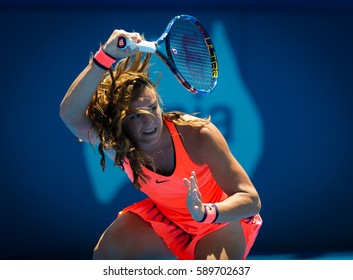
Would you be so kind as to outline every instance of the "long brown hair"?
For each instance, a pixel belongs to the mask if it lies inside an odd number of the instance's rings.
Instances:
[[[86,111],[92,122],[92,127],[98,135],[99,140],[98,149],[101,156],[100,163],[104,172],[106,165],[106,159],[104,150],[114,149],[115,153],[114,165],[123,168],[124,159],[128,159],[133,172],[133,183],[137,190],[141,188],[139,179],[146,184],[148,177],[143,171],[142,167],[146,162],[139,148],[124,130],[123,123],[127,115],[130,104],[136,100],[145,88],[152,88],[156,94],[161,107],[162,102],[156,90],[157,83],[153,83],[149,77],[149,66],[151,54],[138,53],[132,57],[125,58],[119,61],[114,68],[110,68],[103,77]],[[183,112],[172,112],[166,113],[162,112],[163,119],[167,119],[179,125],[187,125],[198,126],[203,125],[208,122],[208,119],[200,119],[197,121],[188,121],[182,118]]]

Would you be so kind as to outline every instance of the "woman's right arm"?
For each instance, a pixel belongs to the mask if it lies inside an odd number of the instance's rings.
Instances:
[[[82,140],[88,142],[88,132],[91,127],[91,122],[86,114],[86,110],[105,72],[105,70],[101,68],[92,61],[91,61],[73,82],[63,99],[60,105],[60,116],[66,125],[72,132],[75,135]],[[115,30],[109,38],[104,47],[104,51],[112,56],[119,58],[130,56],[136,53],[138,50],[133,51],[126,49],[122,51],[117,48],[117,43],[118,37],[123,36],[130,38],[137,43],[141,41],[141,36],[137,33],[129,33],[122,30]],[[95,138],[91,130],[91,140]]]
[[[86,110],[105,72],[105,70],[96,65],[92,60],[74,81],[64,97],[60,105],[60,116],[66,125],[72,132],[75,135],[83,141],[88,141],[88,132],[91,126],[91,121],[86,115]]]

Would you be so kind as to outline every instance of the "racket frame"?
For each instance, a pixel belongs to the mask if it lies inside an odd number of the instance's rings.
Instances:
[[[176,77],[181,84],[188,90],[194,94],[206,95],[213,91],[217,84],[218,78],[218,62],[215,49],[210,36],[206,29],[202,25],[199,20],[192,16],[188,15],[180,15],[175,17],[171,20],[163,33],[160,37],[156,42],[157,47],[155,53],[170,69]],[[187,20],[192,22],[199,30],[203,36],[206,45],[208,49],[209,57],[211,61],[212,74],[211,87],[206,90],[197,89],[190,84],[183,76],[176,66],[173,58],[170,46],[169,37],[169,32],[177,20]],[[166,46],[165,48],[167,56],[158,49],[163,42],[164,42]]]
[[[178,15],[173,18],[168,24],[161,36],[155,42],[143,41],[137,44],[141,52],[146,52],[153,53],[161,59],[170,69],[173,73],[177,79],[186,89],[194,94],[206,95],[213,91],[217,84],[218,78],[218,62],[215,49],[209,34],[202,24],[195,17],[188,15]],[[211,64],[212,77],[211,80],[211,85],[209,89],[205,90],[198,89],[193,86],[184,78],[182,74],[178,69],[174,61],[170,46],[169,38],[169,34],[175,22],[181,20],[190,21],[196,26],[203,36],[205,43],[207,47]],[[128,47],[135,50],[136,44],[130,40],[126,40],[124,37],[120,37],[119,40],[125,40],[125,44],[119,44],[121,49]],[[165,43],[165,54],[160,50],[163,43]]]

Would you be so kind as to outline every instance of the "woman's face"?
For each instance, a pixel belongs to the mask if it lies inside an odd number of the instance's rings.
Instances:
[[[127,113],[126,119],[124,121],[123,126],[128,135],[133,139],[135,143],[143,149],[147,151],[152,150],[157,147],[161,138],[163,128],[162,111],[158,101],[157,95],[153,89],[149,88],[144,88],[138,98],[133,102],[131,104]]]

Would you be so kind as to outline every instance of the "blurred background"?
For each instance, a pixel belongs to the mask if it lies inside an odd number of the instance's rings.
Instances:
[[[233,153],[249,174],[262,199],[264,225],[250,255],[249,259],[296,259],[353,258],[353,245],[351,220],[353,187],[352,181],[353,135],[352,130],[353,78],[353,1],[243,1],[239,0],[158,2],[105,0],[98,1],[68,0],[53,1],[35,0],[7,0],[0,3],[1,43],[1,102],[0,119],[3,129],[1,140],[2,156],[0,206],[0,259],[90,259],[94,247],[101,234],[122,208],[145,197],[134,189],[121,171],[109,166],[107,172],[102,173],[97,155],[88,144],[78,143],[59,117],[59,104],[72,82],[88,63],[90,52],[94,53],[116,28],[143,33],[148,40],[157,39],[173,16],[187,14],[197,17],[210,32],[217,52],[220,76],[216,90],[208,96],[195,96],[186,91],[160,61],[154,57],[153,72],[162,72],[162,79],[159,88],[167,110],[180,110],[210,115],[226,137]]]

